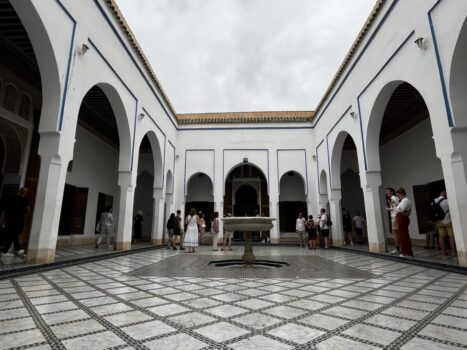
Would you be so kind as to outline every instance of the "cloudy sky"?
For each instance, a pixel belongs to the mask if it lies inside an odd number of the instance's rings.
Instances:
[[[283,110],[314,110],[373,7],[375,0],[116,0],[131,27],[177,112],[182,113]]]

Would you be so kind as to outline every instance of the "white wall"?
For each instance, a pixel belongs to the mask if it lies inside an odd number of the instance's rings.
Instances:
[[[67,173],[66,183],[75,186],[88,188],[88,194],[84,235],[94,236],[98,194],[100,192],[113,196],[114,215],[116,220],[117,213],[119,188],[117,183],[118,177],[118,151],[102,141],[84,129],[78,126],[76,133],[76,141],[74,150],[72,171]]]
[[[430,121],[427,119],[402,135],[381,147],[380,151],[383,188],[392,187],[396,189],[403,186],[406,189],[408,198],[413,202],[413,186],[426,184],[438,180],[443,179],[443,175],[440,161],[436,156]],[[412,238],[423,238],[426,236],[418,234],[418,224],[415,205],[413,205],[410,221],[409,231]],[[382,197],[381,206],[385,205],[384,199],[386,198]],[[384,225],[386,230],[388,230],[388,225]]]

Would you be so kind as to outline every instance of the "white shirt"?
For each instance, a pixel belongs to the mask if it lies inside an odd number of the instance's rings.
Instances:
[[[366,221],[363,217],[359,216],[354,216],[352,220],[355,224],[355,227],[359,229],[363,229],[363,225]]]
[[[409,216],[411,212],[411,203],[409,199],[405,197],[406,198],[401,199],[401,200],[397,206],[396,209],[397,212],[403,213]]]
[[[439,205],[444,212],[445,214],[445,218],[444,216],[443,220],[440,220],[439,223],[444,224],[449,224],[451,223],[451,219],[449,210],[449,206],[448,199],[442,196],[441,196],[433,200],[436,202],[434,203],[439,203]]]
[[[105,212],[101,214],[101,218],[100,219],[101,225],[107,226],[108,227],[112,227],[113,225],[113,216],[111,212]]]
[[[296,231],[305,231],[305,218],[301,217],[303,218],[297,218],[296,223]]]
[[[319,219],[319,223],[320,227],[323,231],[323,229],[328,229],[327,223],[328,219],[326,214],[321,214],[320,218]]]
[[[397,196],[393,195],[390,199],[391,217],[394,219],[397,213],[397,209],[396,211],[397,206],[399,203],[399,198]]]

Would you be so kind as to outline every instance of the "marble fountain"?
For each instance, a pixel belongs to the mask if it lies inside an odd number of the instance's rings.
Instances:
[[[222,219],[225,231],[240,231],[244,233],[245,243],[242,259],[235,259],[216,261],[209,263],[212,265],[220,267],[232,267],[239,266],[251,268],[252,267],[277,267],[288,266],[288,264],[280,261],[262,260],[256,260],[255,256],[253,252],[252,232],[265,231],[270,230],[273,226],[272,222],[276,220],[275,218],[267,217],[226,217]]]

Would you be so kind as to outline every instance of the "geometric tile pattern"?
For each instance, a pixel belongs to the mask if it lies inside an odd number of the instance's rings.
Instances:
[[[0,281],[0,349],[256,349],[447,349],[467,348],[467,276],[423,267],[335,250],[313,251],[290,247],[268,247],[259,249],[262,256],[269,256],[273,260],[282,255],[310,256],[311,265],[317,256],[324,261],[360,271],[362,278],[333,276],[314,278],[263,278],[135,276],[131,272],[166,260],[182,252],[167,250],[154,250],[61,268]],[[212,253],[208,247],[200,247],[198,253],[218,258],[222,253]]]

